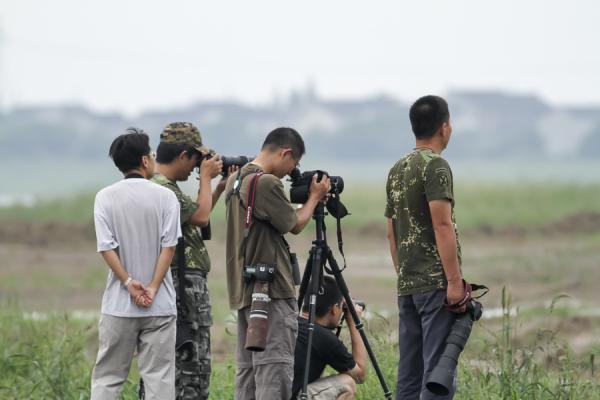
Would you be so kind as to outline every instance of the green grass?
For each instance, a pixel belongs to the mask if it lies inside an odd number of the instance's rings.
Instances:
[[[494,326],[484,321],[476,323],[471,339],[459,366],[457,399],[473,400],[480,399],[485,400],[600,399],[600,386],[595,364],[600,348],[596,346],[584,355],[576,356],[563,339],[542,322],[534,334],[525,340],[519,337],[519,325],[530,316],[510,317],[511,303],[510,296],[503,291],[501,300],[505,316]],[[43,320],[28,320],[13,306],[3,305],[0,312],[0,398],[55,399],[88,399],[92,365],[96,350],[97,332],[96,323],[85,323],[71,319],[68,315],[54,314]],[[376,354],[378,363],[390,389],[394,391],[397,359],[396,327],[380,316],[369,321],[366,328],[369,340]],[[211,399],[233,399],[235,368],[230,354],[227,360],[214,362],[211,389]],[[371,366],[367,381],[358,387],[357,399],[374,399],[383,398],[382,388]],[[134,367],[125,385],[121,399],[136,399],[136,385],[139,375]],[[539,312],[552,313],[552,309]]]
[[[508,226],[530,227],[550,223],[577,213],[600,212],[600,185],[528,185],[508,184],[496,186],[490,184],[473,186],[465,185],[456,187],[456,212],[460,230],[489,226],[500,228]],[[50,222],[54,221],[76,223],[88,223],[92,221],[94,194],[81,194],[72,197],[43,200],[33,207],[14,206],[0,209],[0,219],[12,219]],[[352,215],[343,220],[343,225],[352,228],[372,224],[381,225],[385,223],[383,212],[385,205],[385,186],[368,184],[361,186],[356,185],[347,188],[342,195],[342,201],[346,204]],[[222,198],[212,214],[213,225],[217,226],[224,222],[224,206]],[[329,219],[331,226],[334,220]]]
[[[93,207],[95,194],[86,193],[65,197],[56,197],[51,199],[39,200],[33,207],[29,207],[17,205],[0,209],[0,219],[11,219],[31,221],[50,222],[83,223],[89,223],[93,222]]]

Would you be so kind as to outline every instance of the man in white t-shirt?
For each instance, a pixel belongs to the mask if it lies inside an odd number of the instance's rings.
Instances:
[[[169,268],[181,232],[179,216],[179,203],[173,192],[148,180],[153,175],[155,161],[150,149],[148,136],[141,130],[129,128],[127,133],[115,138],[108,153],[126,178],[99,191],[94,203],[94,218],[98,250],[110,269],[102,302],[99,330],[99,351],[92,375],[91,400],[111,400],[117,398],[128,375],[133,355],[137,350],[139,371],[145,383],[146,399],[170,400],[175,398],[175,363],[176,297]]]

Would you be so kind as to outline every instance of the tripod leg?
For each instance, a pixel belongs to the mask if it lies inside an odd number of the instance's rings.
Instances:
[[[309,256],[306,265],[301,282],[299,290],[298,305],[298,310],[301,310],[308,285],[310,281],[312,270],[312,265],[314,254],[315,249],[311,248],[309,252]]]
[[[312,250],[311,248],[312,260],[310,279],[311,282],[307,283],[309,296],[309,307],[307,347],[306,357],[302,387],[300,399],[304,400],[308,399],[307,390],[309,375],[309,369],[312,350],[312,344],[315,324],[316,306],[316,298],[319,290],[323,267],[325,261],[323,251],[322,243],[318,242]]]
[[[330,249],[328,248],[325,250],[328,263],[340,290],[346,302],[347,307],[351,314],[355,324],[356,328],[359,332],[373,366],[375,370],[385,395],[386,399],[391,399],[392,394],[387,385],[385,379],[374,354],[364,330],[364,326],[357,313],[355,308],[347,286],[337,263]]]

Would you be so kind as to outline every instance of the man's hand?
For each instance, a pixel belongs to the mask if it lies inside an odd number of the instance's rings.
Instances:
[[[345,309],[345,313],[346,321],[352,326],[354,326],[354,321],[351,314],[350,310],[346,305]],[[354,307],[359,318],[362,318],[364,314],[364,308],[360,305],[359,305],[354,302],[353,303]]]
[[[216,154],[211,157],[211,158],[203,160],[200,166],[200,177],[205,178],[212,179],[216,177],[221,173],[223,164],[220,155]]]
[[[320,182],[317,182],[318,174],[315,174],[312,179],[309,191],[310,195],[309,196],[318,201],[325,200],[330,189],[330,178],[327,176],[323,176]]]
[[[221,178],[215,189],[216,190],[222,192],[223,192],[226,186],[227,181],[230,176],[235,173],[240,169],[237,165],[233,165],[228,168],[226,176]]]
[[[446,298],[447,296],[447,301],[449,305],[455,304],[463,300],[465,296],[465,290],[464,285],[462,279],[458,280],[448,282],[447,293]],[[451,310],[452,312],[459,313],[464,313],[466,310],[466,304],[461,307],[456,309]]]
[[[151,303],[152,304],[156,294],[157,290],[157,289],[151,286],[146,289],[144,295],[143,293],[142,298],[140,301],[141,305],[145,307],[150,307]]]
[[[135,304],[139,306],[147,307],[151,304],[146,305],[145,296],[147,290],[142,283],[136,280],[132,280],[127,286],[127,289],[133,300]]]

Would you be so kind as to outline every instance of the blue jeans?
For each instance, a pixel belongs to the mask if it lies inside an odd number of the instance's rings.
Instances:
[[[438,396],[427,390],[425,384],[430,373],[435,366],[445,346],[445,340],[455,320],[457,315],[446,310],[443,306],[446,290],[442,289],[436,289],[429,292],[414,295],[398,296],[399,318],[399,351],[400,355],[396,393],[396,400],[433,400],[452,399],[456,389],[456,378],[449,396]]]

